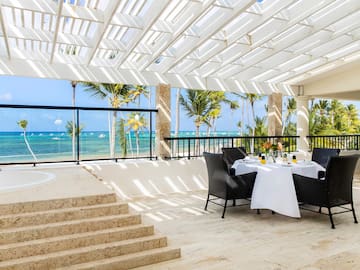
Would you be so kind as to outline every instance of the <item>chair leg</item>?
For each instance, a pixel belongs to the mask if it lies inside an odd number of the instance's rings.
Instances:
[[[234,198],[233,202],[233,206],[236,206],[236,200]]]
[[[328,207],[329,216],[331,224],[331,228],[334,229],[335,229],[335,225],[334,224],[332,215],[330,207]]]
[[[351,202],[352,211],[354,219],[354,223],[358,223],[356,216],[353,202]]]
[[[224,218],[225,213],[227,205],[227,200],[225,200],[224,208],[223,211],[222,218]]]
[[[322,207],[319,207],[319,211],[317,212],[322,213]]]
[[[208,194],[207,199],[204,210],[206,211],[207,209],[208,204],[209,200],[210,194]]]

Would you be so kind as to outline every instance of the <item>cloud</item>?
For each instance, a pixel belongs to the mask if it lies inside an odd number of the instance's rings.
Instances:
[[[61,125],[63,121],[60,119],[56,119],[54,122],[55,125]]]
[[[12,96],[11,93],[7,92],[9,93],[6,93],[0,94],[0,101],[10,101],[12,100]]]

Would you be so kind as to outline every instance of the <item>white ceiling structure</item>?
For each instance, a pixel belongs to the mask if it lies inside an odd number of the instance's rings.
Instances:
[[[290,86],[300,84],[310,78],[360,60],[360,0],[174,0],[0,0],[0,74],[84,81],[154,85],[165,83],[175,87],[262,93],[282,92],[289,95],[296,94]]]

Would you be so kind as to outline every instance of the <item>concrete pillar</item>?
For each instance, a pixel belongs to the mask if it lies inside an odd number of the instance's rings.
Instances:
[[[297,116],[297,135],[301,137],[297,139],[297,144],[298,150],[304,154],[306,156],[309,152],[309,143],[306,137],[307,136],[309,135],[309,104],[309,97],[307,96],[298,96],[297,98],[296,96]]]
[[[281,136],[282,134],[282,94],[280,93],[274,93],[268,96],[268,136]]]
[[[170,145],[163,139],[166,137],[170,137],[171,127],[171,96],[170,85],[162,84],[158,84],[156,91],[156,108],[158,109],[158,113],[156,115],[156,139],[155,137],[156,145],[156,153],[157,157],[162,158],[171,157],[171,152]]]

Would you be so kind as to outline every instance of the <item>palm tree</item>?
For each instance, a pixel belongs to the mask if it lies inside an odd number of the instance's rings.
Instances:
[[[260,117],[256,116],[255,119],[255,127],[254,132],[255,136],[267,136],[268,134],[266,123],[266,117]]]
[[[119,108],[123,105],[127,104],[135,100],[131,94],[131,86],[124,84],[106,84],[108,83],[99,84],[88,82],[82,84],[87,88],[83,89],[88,92],[92,93],[93,96],[103,99],[107,98],[112,108]],[[111,128],[110,135],[111,138],[110,143],[110,154],[111,158],[115,158],[115,145],[117,116],[117,111],[113,111]]]
[[[142,95],[146,97],[147,98],[149,98],[149,93],[150,93],[146,86],[138,85],[136,85],[134,89],[131,89],[129,95],[131,96],[133,100],[136,100],[136,98],[138,102],[138,106],[140,106],[140,100]]]
[[[295,98],[289,98],[287,101],[286,107],[286,111],[285,120],[284,124],[282,128],[282,135],[286,134],[285,133],[285,127],[287,127],[290,123],[291,118],[292,116],[296,111],[296,102]]]
[[[180,88],[177,88],[176,95],[176,105],[175,126],[175,132],[174,136],[177,137],[179,132],[180,120]],[[177,140],[175,140],[174,143],[174,149],[177,149]]]
[[[180,100],[179,98],[180,103],[186,111],[188,117],[194,118],[195,129],[196,133],[195,137],[199,137],[200,126],[204,123],[210,125],[208,118],[209,113],[214,109],[214,105],[211,101],[209,97],[210,91],[195,90],[189,89],[187,91],[187,96],[180,95]],[[196,153],[199,148],[199,142],[200,141],[196,140],[195,149]]]
[[[189,89],[187,91],[187,95],[186,99],[183,95],[180,95],[180,103],[186,111],[189,117],[194,118],[194,122],[196,131],[195,136],[199,137],[200,126],[204,123],[209,124],[208,119],[208,115],[210,111],[214,109],[214,105],[211,101],[209,97],[209,91],[195,90]]]
[[[31,148],[26,136],[26,130],[28,123],[28,121],[24,119],[25,120],[21,120],[16,123],[23,129],[23,137],[26,145],[28,149],[35,161],[36,162],[38,161],[36,157]]]
[[[214,133],[216,130],[216,121],[221,115],[221,107],[222,103],[227,103],[232,111],[238,108],[239,108],[239,106],[237,102],[228,99],[224,91],[208,91],[210,100],[212,103],[213,109],[209,112],[208,116],[210,125],[209,124],[208,133],[208,137],[210,134],[210,129],[211,127]]]
[[[255,110],[254,105],[255,107],[255,102],[260,100],[264,97],[262,96],[257,94],[251,93],[246,93],[244,96],[245,100],[247,100],[251,107],[252,116],[253,124],[251,130],[252,132],[251,136],[254,137],[255,135],[255,127],[256,123],[255,118]],[[254,140],[251,140],[251,151],[253,154],[254,150]]]
[[[71,81],[72,91],[72,106],[75,107],[75,97],[76,91],[77,81]],[[73,158],[75,161],[75,133],[73,133],[72,136],[72,152]],[[75,130],[75,109],[73,110],[72,121],[72,130]]]
[[[84,127],[82,124],[79,127],[71,121],[67,121],[67,123],[65,127],[67,131],[68,134],[73,137],[74,136],[79,136],[82,131],[83,131]],[[75,132],[72,131],[76,130],[75,131]]]
[[[139,153],[139,131],[146,129],[147,123],[146,119],[143,114],[139,114],[134,112],[130,114],[127,121],[126,126],[129,126],[129,129],[133,130],[135,134],[136,139],[137,155],[138,157]]]

